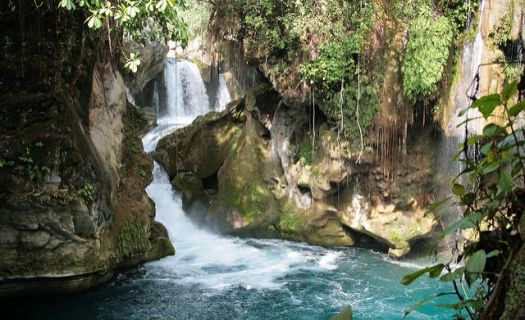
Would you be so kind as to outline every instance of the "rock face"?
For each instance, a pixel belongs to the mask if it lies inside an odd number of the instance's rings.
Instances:
[[[386,175],[380,165],[369,155],[362,157],[361,163],[355,164],[356,158],[344,143],[337,144],[337,136],[325,123],[316,127],[317,137],[313,143],[308,139],[309,118],[302,105],[288,106],[281,102],[278,94],[267,86],[259,86],[239,101],[231,104],[228,110],[218,114],[208,114],[189,126],[176,132],[160,141],[155,157],[166,169],[177,189],[181,190],[187,211],[198,220],[224,232],[242,235],[283,238],[304,241],[317,245],[372,246],[387,250],[394,256],[403,256],[409,252],[413,243],[421,238],[428,238],[436,226],[433,217],[425,214],[425,191],[430,192],[432,152],[428,150],[429,136],[423,136],[414,145],[408,162],[395,171],[395,181]]]
[[[85,41],[80,38],[83,21],[70,16],[62,27],[53,21],[35,26],[45,31],[29,33],[37,38],[30,49],[13,45],[6,48],[0,83],[9,83],[8,91],[0,96],[0,249],[0,296],[71,292],[86,289],[109,279],[116,268],[129,266],[175,253],[164,228],[153,222],[154,209],[144,190],[151,179],[152,161],[143,153],[140,138],[146,122],[141,112],[127,101],[123,78],[116,68],[109,51],[96,35],[84,35]],[[13,18],[20,15],[39,16],[57,9],[56,3],[44,4],[37,9],[31,1],[24,1],[25,6],[8,8],[9,3],[1,3],[1,12],[15,11]],[[9,16],[2,15],[0,21],[4,38],[11,43],[22,43],[23,34]],[[90,46],[100,45],[98,52]],[[52,53],[46,48],[54,48]]]

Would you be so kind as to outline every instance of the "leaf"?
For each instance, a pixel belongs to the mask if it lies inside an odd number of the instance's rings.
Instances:
[[[476,227],[483,218],[484,216],[483,214],[479,212],[475,212],[464,217],[445,229],[441,235],[441,239],[445,237],[445,236],[453,233],[461,229],[471,229]]]
[[[458,114],[459,117],[462,117],[463,116],[468,112],[469,108],[465,108],[461,110],[460,111]]]
[[[505,85],[503,90],[501,96],[502,101],[505,102],[507,101],[518,92],[518,83],[517,81],[513,81],[509,83],[508,83]]]
[[[525,101],[522,101],[513,106],[509,109],[508,108],[508,113],[509,115],[514,117],[516,116],[525,109]]]
[[[488,253],[486,257],[487,259],[490,258],[498,256],[502,253],[501,252],[500,250],[495,250],[491,251],[490,253]]]
[[[495,171],[499,168],[500,164],[497,162],[493,162],[486,165],[484,162],[482,166],[481,164],[481,174],[486,175]]]
[[[465,187],[463,185],[456,183],[452,186],[452,192],[457,196],[462,196],[465,192]]]
[[[470,283],[474,282],[475,280],[479,275],[479,273],[483,272],[485,268],[487,256],[484,250],[478,250],[473,254],[469,257],[465,265],[465,269],[467,272],[467,277],[470,281]]]
[[[404,317],[408,317],[407,316],[421,307],[425,305],[434,299],[441,296],[450,295],[454,293],[438,293],[427,297],[404,311]]]
[[[483,128],[483,135],[486,136],[491,136],[495,134],[499,131],[500,127],[493,123],[491,123],[487,125]]]
[[[467,140],[467,145],[470,146],[474,145],[478,142],[484,138],[484,136],[482,135],[478,135],[470,137]]]
[[[444,268],[444,264],[439,264],[437,265],[421,269],[413,273],[407,275],[402,279],[400,283],[404,285],[408,285],[423,275],[429,272],[431,277],[438,277],[434,274],[438,273],[438,276]]]
[[[472,192],[470,192],[463,194],[461,197],[461,204],[467,206],[469,206],[473,204],[476,198],[476,194]]]
[[[502,104],[499,94],[493,94],[491,95],[485,96],[475,101],[470,107],[470,108],[479,110],[485,119],[487,119],[492,113],[496,107]]]
[[[500,174],[498,181],[498,186],[499,190],[503,193],[507,193],[513,190],[514,184],[513,180],[510,174],[506,171],[502,171]]]
[[[480,148],[480,152],[484,155],[488,155],[492,148],[492,144],[493,143],[489,142],[485,144]]]
[[[457,279],[461,278],[463,276],[465,269],[465,267],[460,267],[456,269],[455,270],[444,275],[440,278],[440,281],[445,282],[450,282]]]

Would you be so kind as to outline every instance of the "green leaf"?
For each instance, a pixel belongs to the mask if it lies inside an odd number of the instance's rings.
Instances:
[[[501,97],[502,101],[505,102],[507,101],[518,92],[518,83],[517,81],[513,81],[511,82],[506,84],[502,92]]]
[[[483,272],[485,268],[487,256],[485,250],[478,250],[468,258],[465,265],[465,269],[467,272],[467,277],[470,281],[470,283],[474,282],[481,272]]]
[[[499,250],[495,250],[491,251],[490,253],[488,253],[486,257],[487,259],[493,257],[499,256],[501,253],[501,251]]]
[[[478,135],[470,137],[467,140],[467,145],[470,146],[474,145],[478,142],[484,138],[484,136],[482,135]]]
[[[456,269],[455,270],[444,275],[440,278],[440,281],[445,282],[450,282],[454,280],[459,279],[463,276],[465,269],[465,267],[460,267]]]
[[[495,171],[499,168],[500,164],[497,162],[493,162],[491,163],[487,163],[489,164],[484,163],[480,166],[481,170],[480,169],[481,174],[486,175]]]
[[[483,214],[479,212],[475,212],[464,217],[447,228],[446,227],[441,236],[441,238],[443,238],[447,235],[451,234],[457,231],[457,230],[470,229],[475,228],[483,218],[484,216]]]
[[[476,198],[476,194],[472,192],[470,192],[463,194],[461,197],[461,204],[467,206],[469,206],[473,204]]]
[[[400,283],[404,285],[408,285],[423,275],[429,272],[431,277],[436,277],[440,274],[444,267],[444,264],[439,264],[434,266],[433,266],[422,269],[415,272],[407,275],[402,279]],[[435,274],[438,273],[438,275]]]
[[[485,144],[480,148],[480,152],[484,155],[488,155],[492,148],[492,144],[493,143],[489,142]]]
[[[408,317],[407,316],[421,307],[427,304],[434,299],[441,296],[450,295],[454,293],[437,293],[425,298],[409,308],[404,311],[404,317]]]
[[[522,101],[513,106],[508,110],[508,114],[511,116],[515,117],[516,116],[525,109],[525,101]]]
[[[499,94],[493,94],[491,95],[485,96],[475,101],[470,107],[470,108],[474,109],[478,109],[485,119],[487,119],[492,113],[496,107],[502,104]]]
[[[500,127],[493,123],[489,123],[491,124],[486,125],[483,130],[483,135],[486,136],[491,136],[495,134],[499,131]]]
[[[513,190],[514,184],[513,180],[509,172],[502,170],[499,177],[497,186],[502,193],[507,193]]]
[[[454,195],[458,196],[462,196],[465,192],[465,187],[463,185],[456,183],[452,186],[452,191]]]

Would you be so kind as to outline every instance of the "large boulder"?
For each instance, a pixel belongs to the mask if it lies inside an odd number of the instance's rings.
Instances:
[[[336,133],[323,124],[318,127],[316,141],[311,141],[306,134],[310,120],[300,105],[287,105],[279,101],[279,95],[264,85],[248,93],[243,99],[230,105],[229,109],[221,113],[212,113],[198,119],[191,125],[174,133],[160,141],[155,157],[168,171],[176,188],[181,190],[187,211],[200,222],[214,227],[223,232],[246,236],[275,237],[297,240],[319,245],[332,246],[366,245],[388,250],[394,256],[405,256],[417,240],[429,237],[436,226],[432,215],[427,215],[424,208],[428,199],[423,196],[431,175],[431,161],[432,153],[422,147],[429,142],[421,138],[410,161],[395,172],[397,179],[392,179],[370,155],[363,155],[361,163],[355,164],[355,157],[347,143],[338,141]],[[414,167],[416,162],[428,163]]]

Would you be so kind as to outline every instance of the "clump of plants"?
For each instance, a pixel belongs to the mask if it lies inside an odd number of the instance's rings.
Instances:
[[[378,87],[372,73],[366,66],[366,60],[364,55],[366,44],[365,36],[369,31],[373,22],[373,4],[367,3],[365,4],[354,4],[348,28],[333,39],[320,46],[319,55],[316,59],[303,64],[300,69],[301,76],[311,88],[312,103],[317,103],[333,125],[338,127],[343,134],[352,141],[357,141],[373,122],[374,117],[378,109]]]
[[[147,250],[149,242],[147,234],[139,223],[135,222],[125,224],[120,233],[117,242],[117,252],[118,256],[130,258],[134,258],[140,256]]]
[[[409,38],[402,67],[403,85],[405,95],[410,99],[415,100],[419,98],[427,98],[435,94],[438,88],[438,84],[441,80],[443,76],[445,64],[449,56],[449,50],[452,43],[453,35],[452,27],[447,17],[434,17],[429,11],[417,17],[411,25],[409,31]]]
[[[43,163],[43,143],[37,142],[33,144],[28,144],[26,141],[22,142],[23,148],[21,153],[13,157],[5,158],[0,158],[0,169],[8,170],[20,176],[28,178],[33,182],[37,182],[41,181],[51,172],[50,168]]]
[[[278,226],[280,230],[287,231],[297,231],[300,225],[300,221],[299,218],[292,214],[288,212],[284,212],[280,217]]]

